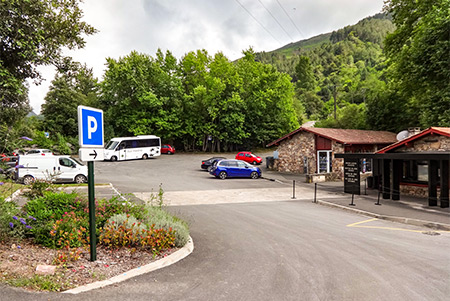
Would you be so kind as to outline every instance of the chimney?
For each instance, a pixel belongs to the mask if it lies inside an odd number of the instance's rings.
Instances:
[[[417,134],[421,131],[420,127],[409,127],[408,130],[408,135],[409,137]]]

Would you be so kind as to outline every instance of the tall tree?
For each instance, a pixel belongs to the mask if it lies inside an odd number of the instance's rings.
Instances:
[[[93,75],[92,70],[85,65],[72,61],[67,58],[63,64],[59,64],[55,77],[45,98],[45,102],[42,106],[42,113],[44,117],[43,126],[45,130],[54,134],[58,133],[64,136],[74,137],[78,135],[77,117],[77,109],[78,105],[83,105],[96,106],[98,95],[98,87],[97,80]]]
[[[35,79],[39,81],[40,75],[36,68],[40,65],[54,64],[62,58],[62,46],[71,49],[83,47],[85,42],[81,35],[86,34],[93,34],[95,29],[81,20],[82,12],[79,6],[80,0],[0,0],[0,98],[1,102],[0,111],[0,121],[12,122],[25,115],[29,109],[26,86],[23,82],[27,79]],[[10,113],[15,110],[15,114]]]
[[[448,126],[450,122],[450,77],[449,58],[450,50],[449,35],[450,29],[449,0],[429,0],[425,1],[409,0],[388,0],[384,9],[392,15],[393,21],[396,26],[396,30],[386,38],[386,52],[392,70],[391,77],[402,96],[410,102],[418,105],[420,109],[420,121],[422,126]]]

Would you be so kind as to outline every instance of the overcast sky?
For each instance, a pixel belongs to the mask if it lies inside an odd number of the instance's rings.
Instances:
[[[356,23],[363,18],[379,13],[382,9],[384,0],[86,0],[80,5],[84,13],[83,20],[97,29],[98,33],[86,38],[86,45],[84,49],[68,52],[66,54],[94,69],[94,75],[101,80],[105,69],[106,57],[117,58],[125,56],[134,50],[154,56],[158,48],[171,51],[179,60],[186,53],[200,49],[206,49],[211,56],[222,51],[231,61],[241,57],[242,51],[251,47],[256,51],[271,51],[290,43],[309,38],[322,33],[326,33]],[[40,86],[30,85],[30,102],[34,112],[39,113],[55,71],[50,67],[40,68],[45,80]]]

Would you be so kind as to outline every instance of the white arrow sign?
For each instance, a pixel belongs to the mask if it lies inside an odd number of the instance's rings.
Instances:
[[[87,162],[88,161],[103,161],[104,159],[104,149],[102,148],[80,148],[79,151],[79,156],[80,160]]]

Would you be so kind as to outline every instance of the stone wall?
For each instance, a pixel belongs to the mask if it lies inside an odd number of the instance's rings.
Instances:
[[[397,152],[415,152],[438,151],[450,151],[450,137],[437,135],[427,135],[429,136],[422,137],[412,142],[407,145],[402,147],[395,150]]]
[[[287,139],[281,142],[277,149],[279,154],[277,159],[274,160],[274,168],[280,172],[305,173],[305,160],[307,163],[307,173],[315,173],[316,169],[315,143],[314,134],[307,132],[302,132],[295,135],[290,139]]]
[[[400,185],[400,193],[401,195],[404,194],[417,197],[424,198],[428,198],[428,187],[411,185]],[[437,192],[437,197],[439,200],[440,196],[440,190],[438,187]]]
[[[338,153],[344,153],[344,145],[336,142],[337,141],[332,141],[332,174],[330,175],[328,180],[332,181],[333,180],[343,180],[344,178],[344,168],[343,170],[344,163],[344,159],[340,158],[335,158],[335,154]]]

